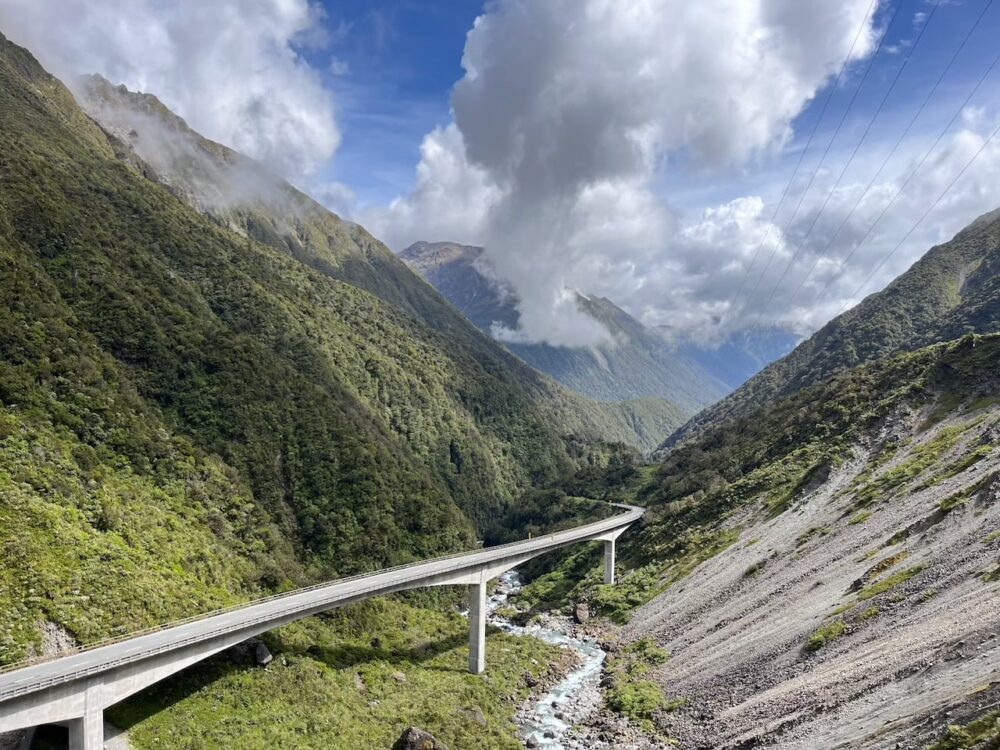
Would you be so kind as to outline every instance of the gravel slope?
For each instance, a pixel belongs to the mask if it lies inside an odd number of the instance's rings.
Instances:
[[[913,451],[956,427],[966,428],[957,443],[923,473],[870,506],[871,516],[858,523],[855,502],[870,457],[861,450],[819,486],[778,517],[767,521],[759,511],[731,521],[745,527],[739,542],[635,613],[623,636],[630,640],[650,635],[673,656],[655,675],[670,695],[683,695],[690,701],[683,710],[658,717],[658,725],[684,748],[746,748],[770,745],[786,748],[920,748],[934,742],[948,723],[964,723],[1000,702],[1000,582],[985,582],[983,574],[998,567],[1000,539],[988,537],[1000,527],[1000,408],[996,406],[921,430],[925,415],[910,414],[897,420],[889,430],[908,444],[872,475],[877,478],[913,459]],[[838,615],[834,608],[857,600],[856,590],[920,565],[914,576]],[[841,620],[847,631],[812,654],[803,647],[815,628]],[[950,466],[982,445],[987,455],[953,477],[943,478]],[[944,513],[938,505],[962,489],[978,488],[967,501]],[[889,543],[896,534],[909,530],[905,540]]]

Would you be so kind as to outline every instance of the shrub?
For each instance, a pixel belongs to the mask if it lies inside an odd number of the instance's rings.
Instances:
[[[810,653],[813,653],[820,650],[830,642],[844,634],[847,628],[845,624],[842,620],[838,620],[821,627],[814,631],[809,637],[805,645],[805,650]]]

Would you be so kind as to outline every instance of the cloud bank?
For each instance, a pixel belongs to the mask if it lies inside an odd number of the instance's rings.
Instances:
[[[683,293],[676,282],[697,273],[713,250],[689,260],[665,249],[707,230],[679,227],[677,218],[654,192],[652,181],[679,160],[713,169],[743,164],[779,150],[791,136],[790,124],[848,56],[857,60],[872,50],[871,0],[826,0],[805,4],[791,0],[708,0],[696,4],[677,0],[553,0],[545,3],[499,0],[489,5],[468,35],[463,62],[465,74],[452,91],[454,125],[427,135],[414,191],[371,219],[396,247],[419,238],[474,241],[485,246],[499,272],[514,284],[522,300],[522,328],[506,337],[568,345],[596,343],[604,332],[577,313],[567,288],[606,295],[635,308],[668,309],[673,305],[650,297]],[[734,224],[756,231],[747,217],[751,202],[716,209],[720,234],[732,234]],[[654,277],[678,276],[673,283],[659,284]],[[724,263],[740,261],[730,249]],[[712,313],[710,301],[698,313]]]
[[[0,28],[14,41],[31,49],[48,69],[69,83],[79,74],[96,73],[130,88],[155,94],[172,110],[182,114],[195,130],[260,161],[289,179],[301,182],[334,155],[340,141],[331,98],[318,76],[298,54],[299,46],[322,43],[318,10],[305,0],[178,0],[168,3],[150,0],[0,0]]]
[[[697,4],[675,0],[498,0],[489,4],[468,35],[463,62],[465,74],[452,90],[453,123],[426,135],[413,191],[365,218],[397,250],[418,239],[457,241],[485,246],[495,268],[514,285],[522,301],[521,329],[497,331],[500,338],[576,346],[600,342],[606,332],[576,311],[570,289],[607,296],[648,322],[709,340],[750,325],[776,325],[806,333],[855,300],[857,287],[956,173],[990,128],[972,118],[945,139],[845,269],[840,265],[872,225],[927,144],[918,137],[909,141],[853,215],[847,216],[883,156],[875,145],[834,190],[839,159],[818,172],[795,217],[787,207],[770,223],[783,184],[687,215],[675,211],[662,199],[662,186],[687,170],[715,170],[722,178],[776,156],[790,142],[792,121],[834,77],[845,60],[859,61],[872,55],[878,34],[871,0],[706,0]],[[869,293],[990,205],[1000,181],[992,143],[942,206],[861,293]],[[785,206],[795,206],[816,166],[811,152],[801,175],[791,187]],[[829,193],[830,197],[814,228],[808,230]]]

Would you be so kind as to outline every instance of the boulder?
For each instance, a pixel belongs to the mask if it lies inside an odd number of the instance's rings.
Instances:
[[[447,746],[427,732],[416,727],[410,727],[405,729],[399,738],[392,747],[392,750],[448,750]]]
[[[267,647],[263,642],[258,641],[255,646],[254,655],[255,661],[258,666],[266,666],[273,660],[273,656]]]
[[[581,624],[585,623],[589,620],[590,616],[589,608],[586,602],[579,602],[574,606],[573,613],[574,620],[577,624]]]
[[[266,645],[258,639],[254,638],[235,645],[229,649],[227,653],[230,659],[235,663],[241,665],[250,665],[265,666],[273,661],[273,657]]]

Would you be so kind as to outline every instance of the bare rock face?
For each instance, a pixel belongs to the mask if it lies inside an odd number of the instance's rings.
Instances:
[[[41,622],[42,650],[43,655],[49,656],[66,653],[74,650],[77,646],[75,639],[61,626],[48,620]]]
[[[227,653],[230,658],[235,664],[246,665],[266,666],[273,661],[273,656],[265,644],[258,639],[252,638],[230,648]]]
[[[392,750],[448,750],[447,746],[427,732],[416,727],[409,727],[403,732],[398,740],[392,745]]]
[[[19,730],[11,733],[0,733],[0,750],[20,750],[25,747],[29,741],[29,730]]]
[[[254,656],[257,666],[266,666],[273,660],[273,656],[265,644],[258,641],[254,650]]]

